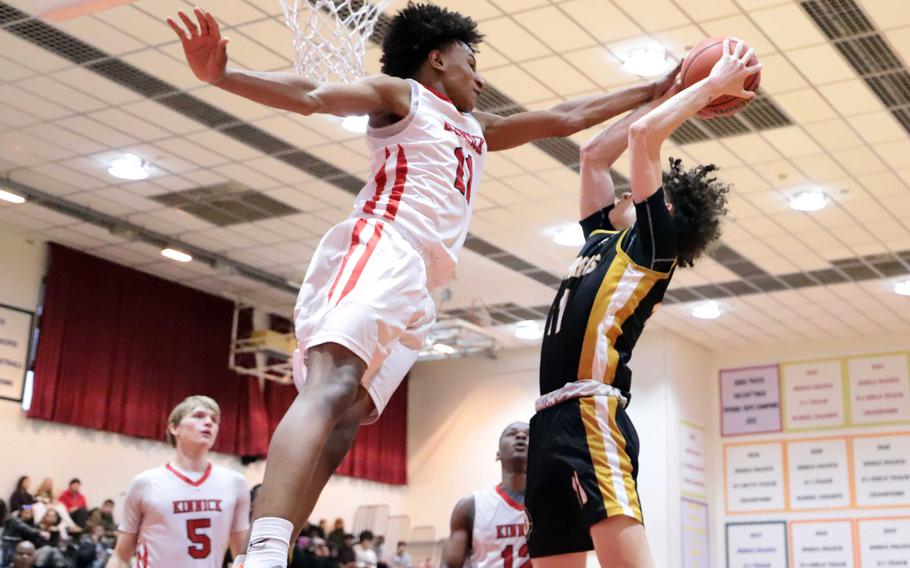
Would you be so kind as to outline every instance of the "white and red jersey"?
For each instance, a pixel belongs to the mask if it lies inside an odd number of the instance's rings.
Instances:
[[[245,479],[237,472],[210,463],[202,475],[182,472],[170,464],[142,472],[133,479],[127,493],[123,519],[118,529],[124,532],[138,535],[136,568],[221,568],[231,532],[248,531],[250,502]]]
[[[471,555],[469,560],[471,568],[531,568],[526,537],[526,519],[524,507],[507,495],[500,486],[474,493],[474,514]]]
[[[352,217],[372,217],[392,225],[422,256],[427,266],[428,288],[444,284],[451,277],[470,222],[471,208],[484,167],[487,149],[481,125],[470,114],[460,112],[448,98],[408,78],[412,89],[410,113],[405,118],[389,126],[368,129],[367,142],[372,151],[372,178],[358,195]]]

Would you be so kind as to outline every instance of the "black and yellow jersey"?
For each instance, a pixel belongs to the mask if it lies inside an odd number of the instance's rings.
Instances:
[[[555,391],[572,381],[594,379],[619,389],[626,398],[630,397],[631,374],[628,365],[634,347],[647,321],[663,298],[676,264],[676,244],[673,220],[666,205],[662,187],[646,201],[635,204],[637,221],[624,231],[614,231],[608,217],[611,206],[580,222],[587,240],[568,270],[549,312],[542,344],[540,372],[540,390],[542,395]]]

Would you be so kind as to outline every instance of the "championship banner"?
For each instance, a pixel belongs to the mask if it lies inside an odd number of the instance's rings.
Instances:
[[[33,314],[27,311],[4,305],[0,305],[0,399],[22,402],[25,377],[28,366],[29,347],[32,328]]]

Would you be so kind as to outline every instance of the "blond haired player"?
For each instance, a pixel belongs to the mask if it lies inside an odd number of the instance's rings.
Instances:
[[[137,568],[221,567],[228,545],[235,556],[242,551],[249,526],[250,499],[245,480],[238,472],[210,463],[208,454],[217,437],[221,413],[217,403],[207,396],[189,396],[173,409],[167,423],[167,439],[177,449],[174,459],[167,464],[142,472],[133,479],[128,489],[122,521],[119,528],[116,548],[106,568],[127,568],[134,553]]]

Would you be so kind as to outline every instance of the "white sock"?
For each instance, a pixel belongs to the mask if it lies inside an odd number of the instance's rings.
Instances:
[[[246,557],[244,554],[240,554],[235,558],[234,559],[232,563],[232,568],[244,568],[245,561]]]
[[[293,524],[287,520],[273,517],[264,517],[254,521],[250,537],[244,568],[286,568],[291,537],[293,530]]]

